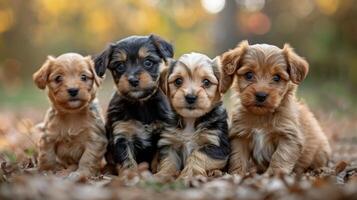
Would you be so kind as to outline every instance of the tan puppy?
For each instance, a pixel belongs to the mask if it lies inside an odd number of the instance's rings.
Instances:
[[[176,124],[176,129],[171,132],[163,132],[158,144],[160,151],[160,159],[158,175],[171,176],[180,172],[180,178],[186,178],[198,175],[207,176],[211,171],[223,169],[227,162],[230,151],[230,147],[228,139],[228,131],[227,114],[222,102],[219,90],[220,80],[220,73],[216,62],[205,55],[197,53],[190,53],[182,56],[170,66],[166,74],[163,87],[169,99],[175,114]]]
[[[98,170],[106,149],[107,141],[105,135],[104,123],[101,115],[99,106],[96,101],[96,91],[101,81],[96,74],[94,70],[94,64],[89,56],[85,57],[74,53],[67,53],[56,58],[49,56],[47,60],[39,70],[33,75],[33,79],[36,85],[41,89],[48,88],[48,96],[51,102],[52,106],[48,111],[41,127],[42,131],[42,135],[39,144],[39,169],[56,171],[62,169],[69,171],[76,171],[78,175],[82,175],[87,176],[95,174]]]
[[[315,169],[326,165],[329,159],[331,150],[327,139],[315,118],[304,103],[298,101],[295,96],[297,86],[306,76],[308,72],[308,63],[302,58],[297,55],[289,45],[285,44],[283,49],[270,45],[265,44],[249,45],[247,41],[243,41],[234,49],[224,53],[221,58],[224,82],[221,89],[224,93],[236,79],[236,85],[235,89],[238,96],[232,119],[232,126],[230,132],[232,151],[229,166],[229,173],[245,174],[249,167],[249,160],[254,161],[258,171],[273,174],[279,172],[289,173],[293,171],[302,172],[309,168]]]

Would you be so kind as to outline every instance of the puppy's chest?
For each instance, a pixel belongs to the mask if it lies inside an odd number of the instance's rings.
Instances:
[[[260,165],[264,166],[268,165],[274,152],[275,152],[278,143],[277,138],[278,137],[274,137],[274,133],[266,129],[260,128],[253,128],[250,135],[251,139],[250,146],[253,159],[256,162]]]
[[[125,115],[123,118],[126,120],[134,120],[138,121],[143,124],[150,125],[159,121],[165,121],[167,116],[164,114],[167,112],[168,108],[164,105],[160,106],[160,101],[154,103],[152,102],[136,105],[137,104],[131,105],[131,104],[126,106]]]
[[[197,149],[198,147],[197,134],[194,126],[192,125],[188,125],[183,129],[182,128],[181,133],[178,134],[181,142],[181,146],[184,159],[185,158],[191,154],[193,150]]]
[[[86,135],[90,129],[90,126],[87,121],[78,118],[74,119],[69,118],[67,119],[59,119],[53,120],[50,124],[49,122],[48,130],[49,134],[55,134],[57,139],[57,142],[77,142],[77,140],[84,142],[83,139],[89,136],[87,136]]]
[[[92,129],[90,123],[91,120],[88,119],[83,116],[82,118],[77,118],[79,117],[73,118],[69,117],[63,118],[56,118],[51,120],[47,125],[46,130],[46,134],[50,135],[54,140],[55,146],[55,150],[57,157],[62,164],[67,165],[74,164],[78,162],[84,151],[87,141],[91,140],[90,130]]]

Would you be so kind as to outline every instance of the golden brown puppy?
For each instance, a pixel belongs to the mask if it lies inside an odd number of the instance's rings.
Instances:
[[[228,139],[228,133],[227,114],[222,102],[219,90],[220,80],[220,73],[217,64],[205,55],[197,53],[190,53],[182,56],[172,64],[166,73],[163,87],[169,99],[177,120],[177,125],[175,130],[162,133],[161,138],[158,144],[160,151],[160,158],[158,175],[167,176],[171,176],[181,171],[180,178],[185,178],[197,175],[207,176],[211,172],[215,170],[219,170],[225,167],[230,151],[230,147]]]
[[[235,89],[238,96],[232,119],[232,126],[230,130],[230,135],[232,150],[229,166],[229,173],[245,174],[249,168],[248,164],[250,159],[253,160],[259,172],[270,174],[281,172],[289,173],[293,171],[300,172],[310,168],[315,169],[327,164],[331,152],[328,140],[315,118],[305,104],[296,99],[295,94],[298,85],[306,76],[308,72],[308,63],[294,52],[292,48],[286,43],[282,49],[275,46],[264,44],[249,45],[247,41],[243,41],[234,49],[224,53],[221,57],[223,76],[222,92],[226,91],[236,79],[236,85]]]
[[[107,141],[105,135],[104,124],[96,98],[96,91],[101,81],[96,74],[94,68],[94,64],[89,56],[85,57],[74,53],[67,53],[56,58],[49,56],[47,60],[39,70],[33,75],[33,79],[36,85],[41,89],[48,88],[48,96],[51,102],[51,107],[48,111],[41,127],[42,135],[39,144],[39,169],[56,171],[62,169],[69,171],[77,171],[71,175],[80,175],[86,176],[93,175],[97,172],[106,149]]]

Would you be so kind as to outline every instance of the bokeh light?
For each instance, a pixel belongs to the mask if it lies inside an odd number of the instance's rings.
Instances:
[[[10,29],[14,22],[14,18],[13,13],[11,9],[0,9],[0,33],[4,32]]]
[[[316,0],[317,5],[321,12],[325,14],[330,15],[336,12],[339,6],[340,2],[339,0]]]
[[[244,33],[247,34],[263,35],[269,32],[271,27],[271,22],[268,16],[265,14],[261,12],[255,12],[253,13],[243,13],[239,15],[238,14],[239,21],[239,25]]]
[[[204,9],[208,12],[213,14],[218,13],[222,10],[223,10],[223,9],[225,5],[225,0],[201,0],[202,5]]]
[[[237,4],[241,5],[242,7],[248,11],[259,11],[264,8],[265,2],[265,0],[236,0]]]
[[[302,18],[306,17],[311,14],[314,9],[314,2],[311,0],[299,0],[298,2],[294,4],[296,7],[297,8],[293,10],[294,13],[297,17]]]

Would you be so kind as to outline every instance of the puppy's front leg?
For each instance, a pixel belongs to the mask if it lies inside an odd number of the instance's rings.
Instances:
[[[134,148],[133,143],[129,141],[126,137],[120,134],[116,134],[114,138],[113,145],[114,152],[113,154],[113,158],[116,164],[119,164],[119,170],[121,171],[125,169],[135,169],[138,165],[135,159]]]
[[[249,139],[248,139],[241,137],[236,137],[231,140],[231,145],[232,151],[230,156],[229,163],[228,172],[231,174],[238,174],[244,176],[246,173],[248,169],[249,158],[250,154],[249,145]]]
[[[119,172],[125,169],[130,169],[136,168],[139,162],[151,162],[152,144],[152,127],[135,120],[129,120],[127,121],[118,121],[109,126],[109,133],[111,136],[111,144],[110,149],[112,150],[111,157],[114,164],[118,164],[120,168]]]
[[[80,157],[78,168],[76,172],[80,175],[85,176],[89,176],[94,174],[97,173],[100,167],[100,164],[106,150],[107,142],[106,138],[104,136],[98,135],[98,133],[91,132],[90,137],[90,139],[85,146],[85,149],[83,153],[81,159]]]
[[[288,131],[280,134],[281,135],[279,139],[278,145],[276,150],[273,154],[271,159],[270,164],[266,172],[265,173],[270,175],[275,174],[280,172],[287,173],[291,173],[302,152],[302,147],[303,139],[299,130],[296,130],[292,129]]]
[[[160,160],[158,172],[156,175],[159,176],[175,176],[177,173],[179,169],[180,163],[181,162],[177,153],[175,149],[168,147],[164,147],[166,148],[161,149],[160,154]]]
[[[182,171],[179,177],[180,178],[182,179],[187,178],[198,175],[207,176],[207,172],[210,171],[222,169],[225,165],[227,160],[225,158],[224,160],[216,159],[212,158],[209,156],[204,152],[200,150],[196,150],[191,153],[191,155],[187,158],[186,163],[186,165]]]
[[[43,134],[40,139],[39,144],[39,155],[38,159],[39,169],[40,171],[49,170],[53,170],[55,171],[61,169],[56,161],[55,144],[55,137],[54,139],[51,135],[44,133]]]

